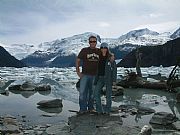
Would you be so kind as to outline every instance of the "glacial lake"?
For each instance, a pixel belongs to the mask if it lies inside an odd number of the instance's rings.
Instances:
[[[27,124],[33,125],[44,124],[58,123],[63,121],[67,122],[69,117],[76,114],[73,112],[69,112],[69,110],[79,110],[78,99],[79,94],[76,89],[75,85],[78,80],[74,67],[70,68],[0,68],[0,77],[7,80],[16,80],[11,84],[21,84],[26,81],[31,81],[35,83],[40,83],[42,82],[51,85],[52,90],[48,92],[33,92],[25,91],[21,92],[13,91],[9,91],[9,95],[0,95],[0,116],[5,116],[3,115],[9,114],[14,116],[21,120],[25,120]],[[148,107],[153,109],[157,112],[165,112],[174,113],[179,119],[180,109],[180,104],[177,104],[175,100],[176,98],[176,93],[171,93],[161,90],[142,89],[136,88],[138,89],[125,89],[124,95],[113,98],[113,106],[117,106],[129,104],[135,104],[138,102],[141,106]],[[122,118],[123,122],[123,125],[134,126],[139,126],[148,125],[151,118],[154,114],[146,115],[128,115],[128,113],[126,118]],[[60,108],[52,110],[46,109],[47,110],[38,108],[37,103],[42,100],[56,99],[54,98],[58,98],[63,100],[63,109]],[[149,74],[155,74],[160,73],[165,76],[168,76],[173,67],[164,68],[162,67],[152,67],[148,68],[142,68],[143,77]],[[118,68],[118,74],[119,80],[121,75],[124,75],[125,68]],[[120,111],[119,115],[122,115]],[[130,70],[135,70],[134,68]]]

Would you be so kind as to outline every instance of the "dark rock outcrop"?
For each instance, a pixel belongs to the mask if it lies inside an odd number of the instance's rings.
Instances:
[[[153,46],[144,46],[139,48],[140,53],[142,53],[141,60],[141,67],[159,66],[161,65],[166,67],[169,66],[175,65],[177,63],[177,59],[179,59],[180,55],[180,38],[177,38],[177,39],[169,41],[163,45]],[[119,67],[135,67],[136,65],[136,56],[135,58],[136,49],[135,49],[123,58],[117,65]]]
[[[0,67],[15,67],[19,68],[27,66],[22,62],[18,60],[7,52],[1,45],[0,47]]]

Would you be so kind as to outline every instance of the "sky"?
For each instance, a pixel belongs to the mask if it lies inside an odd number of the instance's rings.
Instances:
[[[128,33],[129,31],[137,29],[146,28],[160,33],[165,32],[173,32],[180,27],[180,7],[180,0],[0,0],[0,43],[7,44],[40,44],[40,43],[68,37],[86,32],[92,32],[98,34],[103,38],[117,38],[124,34]]]

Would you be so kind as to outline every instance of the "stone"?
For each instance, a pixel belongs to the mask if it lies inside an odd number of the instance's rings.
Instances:
[[[112,96],[120,96],[124,94],[124,88],[120,86],[115,85],[113,86],[112,87]]]
[[[56,113],[57,114],[62,112],[62,107],[55,107],[51,108],[53,107],[49,108],[50,107],[46,108],[43,106],[44,107],[38,106],[37,107],[37,108],[45,112],[50,113]]]
[[[23,83],[20,87],[21,90],[30,91],[34,91],[36,87],[36,85],[34,83],[30,82],[27,82]]]
[[[38,91],[47,91],[51,90],[51,86],[49,85],[40,85],[36,87],[35,90]]]
[[[151,124],[155,124],[166,125],[171,124],[175,121],[177,120],[175,116],[176,115],[170,114],[172,113],[162,112],[158,112],[154,114],[151,119],[149,123]]]
[[[58,123],[60,124],[53,125],[47,128],[45,132],[49,135],[70,135],[70,128],[67,124],[63,123]]]
[[[81,135],[115,135],[115,134],[119,135],[123,135],[127,134],[132,135],[136,135],[140,132],[140,128],[122,126],[122,124],[123,122],[121,117],[117,115],[100,115],[87,113],[82,115],[77,115],[70,117],[69,117],[68,121],[70,128],[71,133]]]
[[[180,121],[175,121],[177,122],[172,123],[173,127],[177,130],[180,130]]]
[[[37,103],[37,105],[38,105],[45,108],[50,108],[63,107],[62,100],[63,99],[54,99],[50,100],[43,100]]]
[[[21,90],[20,86],[22,85],[12,85],[8,87],[8,90]]]

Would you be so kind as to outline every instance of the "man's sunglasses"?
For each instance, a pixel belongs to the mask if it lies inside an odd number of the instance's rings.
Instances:
[[[100,49],[109,49],[106,47],[100,47]]]
[[[96,43],[98,41],[89,41],[89,43]]]

